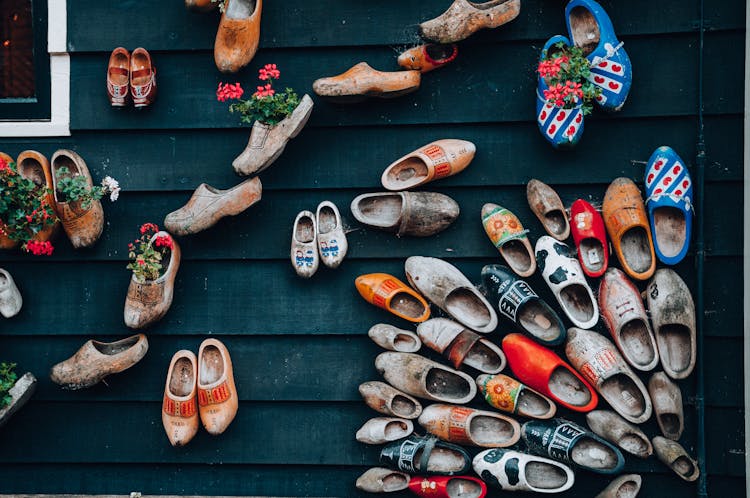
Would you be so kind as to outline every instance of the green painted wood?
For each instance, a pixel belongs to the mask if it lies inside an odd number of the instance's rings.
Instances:
[[[338,271],[323,270],[311,280],[303,280],[296,276],[289,261],[228,260],[224,261],[184,262],[177,277],[173,304],[165,318],[148,330],[149,335],[201,335],[212,334],[233,335],[324,334],[345,335],[365,331],[374,323],[390,320],[405,326],[409,323],[365,302],[354,288],[354,279],[360,274],[383,271],[404,279],[403,259],[346,261]],[[123,325],[122,312],[130,275],[123,262],[69,262],[58,265],[33,263],[11,263],[3,266],[15,276],[20,289],[27,299],[18,317],[0,322],[3,337],[14,335],[37,336],[67,335],[124,336],[133,333]],[[735,270],[742,263],[740,258],[711,258],[706,263],[706,307],[706,336],[742,337],[742,314],[738,291],[742,285],[741,275]],[[483,264],[502,262],[498,259],[452,259],[453,264],[476,282]],[[554,299],[539,275],[527,279],[538,294],[557,308]],[[695,285],[692,262],[686,261],[676,268],[691,288]],[[71,352],[61,352],[59,357],[67,357]]]
[[[388,47],[282,50],[260,50],[245,75],[223,77],[215,70],[212,54],[205,52],[176,52],[154,55],[154,63],[159,69],[159,98],[147,111],[138,113],[130,109],[112,109],[107,103],[104,92],[104,77],[108,58],[106,54],[84,54],[71,57],[71,86],[77,90],[71,93],[71,129],[169,129],[234,127],[238,119],[227,112],[228,104],[216,102],[215,93],[218,81],[240,81],[249,89],[254,88],[257,68],[269,62],[277,63],[282,71],[281,85],[293,87],[300,93],[310,92],[312,82],[319,77],[335,75],[364,60],[379,70],[397,69],[394,52]],[[452,65],[425,77],[418,92],[390,101],[373,101],[353,106],[327,103],[315,96],[316,105],[308,126],[345,126],[440,123],[530,121],[535,118],[535,98],[536,86],[533,69],[538,56],[539,45],[523,42],[482,44]],[[636,68],[637,84],[632,87],[627,105],[616,118],[694,114],[696,110],[697,91],[695,86],[680,84],[695,79],[697,72],[697,58],[694,54],[696,40],[693,34],[677,34],[663,37],[634,39],[628,45],[628,52]],[[706,101],[705,113],[741,113],[743,108],[741,99],[727,97],[742,95],[742,54],[732,49],[743,42],[742,32],[707,33],[705,44],[708,53],[721,53],[722,57],[705,59],[705,73],[722,73],[722,98]],[[670,54],[659,64],[650,64],[654,53]],[[599,115],[588,122],[615,117]],[[504,63],[487,65],[488,59]],[[539,147],[546,143],[538,136]]]
[[[367,45],[405,45],[419,42],[417,24],[440,14],[451,3],[443,2],[426,3],[414,0],[373,4],[335,0],[317,3],[294,0],[281,3],[268,2],[263,5],[260,47],[360,46]],[[71,52],[105,51],[120,45],[128,47],[144,46],[150,50],[212,50],[219,13],[203,14],[188,12],[179,0],[156,5],[145,0],[109,4],[90,0],[78,0],[68,5],[68,47]],[[698,7],[697,0],[672,5],[639,0],[624,4],[610,0],[601,2],[613,20],[618,34],[624,36],[691,31],[695,29]],[[508,25],[473,37],[470,42],[496,40],[539,39],[565,30],[564,5],[550,7],[542,0],[524,0],[519,17]],[[743,29],[744,12],[742,1],[719,2],[708,14],[707,25],[712,29]]]
[[[381,171],[398,157],[437,138],[454,137],[473,141],[479,150],[470,167],[459,175],[442,180],[438,186],[525,185],[531,171],[551,184],[605,183],[618,176],[633,176],[644,167],[631,161],[646,161],[654,148],[668,143],[689,163],[693,163],[696,120],[693,116],[654,119],[603,120],[587,128],[583,145],[564,155],[541,143],[536,123],[456,124],[436,126],[358,127],[336,129],[324,128],[308,128],[289,144],[281,157],[261,175],[265,191],[279,189],[367,188],[377,185]],[[188,190],[202,182],[219,186],[231,185],[239,180],[230,163],[245,147],[249,134],[248,127],[223,130],[165,130],[143,134],[138,131],[111,133],[107,131],[82,132],[66,139],[0,139],[0,149],[14,156],[26,149],[33,148],[49,156],[58,148],[73,148],[85,158],[94,178],[99,179],[108,174],[115,174],[126,190]],[[706,168],[707,181],[740,181],[742,177],[742,115],[730,115],[706,119],[706,143],[711,156]],[[608,138],[620,135],[629,140],[611,142]],[[585,169],[586,175],[571,174]],[[139,150],[137,160],[133,156],[133,150]],[[352,147],[337,147],[342,142]]]

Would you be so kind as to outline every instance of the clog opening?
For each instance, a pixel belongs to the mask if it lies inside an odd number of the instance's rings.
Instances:
[[[586,269],[591,273],[596,273],[602,270],[605,262],[605,257],[604,248],[600,240],[593,238],[586,238],[581,241],[579,249],[580,259],[585,269]]]
[[[423,160],[417,157],[408,157],[389,168],[385,178],[385,187],[391,189],[407,189],[416,186],[426,179],[428,175],[428,169]]]
[[[396,226],[400,219],[403,206],[401,194],[391,194],[389,195],[376,195],[364,197],[360,199],[355,207],[358,210],[361,217],[360,221],[373,226],[384,228],[390,228]]]
[[[463,364],[474,368],[482,372],[489,373],[497,373],[501,371],[505,364],[504,354],[498,347],[490,343],[486,343],[482,340],[478,340],[472,347],[464,359]]]
[[[393,397],[391,404],[391,410],[394,415],[405,418],[413,418],[417,410],[415,403],[411,400],[402,395],[398,394]]]
[[[515,239],[507,242],[499,248],[502,255],[514,271],[520,275],[529,271],[534,260],[530,250],[520,239]]]
[[[393,341],[393,346],[396,351],[403,352],[414,352],[419,349],[417,341],[413,337],[409,335],[398,333]]]
[[[305,215],[305,216],[300,217],[295,227],[295,238],[298,242],[303,243],[309,243],[313,242],[315,236],[315,232],[313,220],[309,216]]]
[[[6,275],[6,274],[1,271],[0,272],[0,289],[4,288],[9,285],[9,281],[7,276]]]
[[[641,273],[645,272],[651,268],[652,262],[651,249],[648,234],[645,228],[640,226],[631,228],[624,233],[621,238],[621,250],[624,260],[622,263],[627,266],[636,273]]]
[[[408,481],[404,474],[394,472],[389,474],[382,479],[383,487],[383,492],[389,492],[403,490],[408,485]]]
[[[326,234],[333,231],[337,226],[336,214],[331,206],[325,205],[320,208],[318,216],[318,229],[320,234]]]
[[[145,51],[136,50],[131,55],[131,84],[134,86],[144,86],[150,83],[151,77],[151,65],[148,57]],[[232,0],[231,3],[234,3],[238,0]]]
[[[43,168],[41,164],[37,159],[30,157],[25,157],[18,163],[18,171],[21,176],[31,181],[36,185],[46,187],[47,183]]]
[[[691,333],[689,328],[682,324],[666,324],[661,326],[658,333],[659,343],[659,350],[662,364],[677,375],[687,370],[691,367],[692,360]]]
[[[696,469],[694,464],[687,456],[681,456],[672,462],[672,467],[676,472],[682,476],[688,477],[692,476]]]
[[[393,310],[407,317],[414,319],[418,319],[425,315],[426,309],[423,303],[418,299],[412,295],[404,291],[400,291],[391,299],[390,306]]]
[[[457,473],[463,470],[465,465],[465,461],[463,455],[454,450],[444,448],[437,446],[432,451],[428,459],[426,469],[416,469],[421,471],[443,473]],[[419,465],[422,455],[423,449],[421,448],[415,452],[413,460],[416,464],[415,466]]]
[[[559,210],[554,210],[548,212],[544,214],[544,224],[547,230],[557,236],[561,236],[565,231],[567,226],[567,218],[564,213]]]
[[[596,308],[586,287],[582,284],[575,283],[567,286],[560,291],[560,298],[565,312],[574,322],[585,323],[589,322],[594,316]]]
[[[659,424],[665,434],[671,439],[678,438],[681,432],[680,425],[680,420],[677,414],[673,413],[662,413],[658,414],[658,418]]]
[[[483,301],[472,290],[462,287],[453,290],[446,298],[445,303],[445,310],[463,324],[475,330],[480,330],[491,322],[492,318],[489,310]]]
[[[427,392],[432,395],[447,401],[453,400],[463,402],[463,400],[471,394],[471,386],[467,380],[457,374],[441,368],[431,368],[426,376],[425,383]]]
[[[519,414],[536,418],[550,418],[555,412],[555,405],[549,400],[534,392],[529,389],[522,389],[518,397],[516,404],[516,410]]]
[[[175,396],[182,397],[188,396],[192,392],[195,381],[195,373],[192,362],[187,357],[180,357],[175,363],[170,375],[169,388],[171,394]]]
[[[560,326],[558,319],[552,310],[542,302],[538,300],[532,300],[522,307],[519,313],[519,322],[524,329],[533,336],[545,342],[552,342],[558,339],[564,331]]]
[[[564,366],[560,365],[554,369],[549,380],[549,390],[556,398],[570,405],[580,407],[586,406],[591,400],[592,395],[588,387],[576,376]]]
[[[687,241],[686,221],[684,212],[674,207],[664,206],[655,209],[653,212],[654,228],[654,240],[662,255],[668,258],[672,258],[678,255],[682,250]]]
[[[625,374],[621,373],[613,376],[603,381],[599,389],[600,392],[615,410],[626,417],[634,418],[638,418],[644,415],[647,406],[647,402],[642,391],[638,387],[632,378]]]
[[[403,421],[391,421],[386,424],[384,429],[384,433],[385,437],[388,441],[393,441],[407,436],[409,432],[407,424]]]
[[[140,337],[138,336],[134,336],[112,343],[104,343],[96,341],[92,341],[92,345],[101,353],[105,355],[115,355],[125,351],[132,347],[139,341]]]
[[[445,60],[454,56],[457,51],[457,46],[450,44],[428,44],[425,48],[427,55],[434,61],[439,63]]]
[[[458,477],[459,478],[452,478],[448,483],[446,487],[448,498],[478,498],[482,496],[482,487],[475,481]]]
[[[129,60],[127,55],[123,51],[119,51],[111,55],[108,72],[108,78],[115,86],[127,86],[129,83],[129,77],[128,73],[129,69]],[[111,71],[112,68],[117,68],[117,71]]]
[[[568,476],[564,469],[559,466],[545,462],[531,461],[526,464],[525,469],[526,482],[533,488],[543,490],[557,489],[566,485],[568,481]]]
[[[508,421],[498,417],[492,416],[479,415],[472,418],[469,424],[468,431],[474,443],[481,446],[504,447],[514,443],[517,440],[515,427]]]
[[[492,8],[498,6],[502,4],[507,3],[511,4],[520,2],[518,0],[493,0],[483,3],[469,2],[473,7],[480,10],[484,10]]]
[[[630,453],[644,458],[651,454],[650,446],[647,441],[637,434],[625,434],[617,443],[621,448]]]
[[[657,356],[657,352],[650,332],[647,325],[643,319],[637,318],[624,324],[621,329],[620,334],[620,345],[626,358],[638,367],[642,369],[647,368],[651,365]]]
[[[593,14],[585,7],[580,6],[572,8],[569,15],[569,23],[574,45],[581,48],[584,56],[588,55],[598,46],[601,36],[598,24]]]
[[[590,437],[584,435],[575,445],[571,452],[571,458],[577,464],[583,467],[605,471],[611,470],[616,468],[619,460],[617,452],[611,447]]]
[[[635,498],[638,494],[640,487],[635,481],[629,480],[621,484],[616,491],[615,498]]]
[[[208,345],[203,349],[201,358],[199,360],[199,377],[201,385],[207,385],[212,384],[220,380],[224,373],[224,363],[222,355],[218,348],[213,345]]]
[[[256,2],[253,0],[227,0],[227,4],[225,12],[226,17],[230,19],[245,19],[251,16],[255,9]]]

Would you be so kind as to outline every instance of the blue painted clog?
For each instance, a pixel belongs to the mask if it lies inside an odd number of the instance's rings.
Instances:
[[[584,127],[584,116],[582,108],[582,102],[575,108],[567,109],[548,103],[544,97],[544,93],[549,87],[544,78],[538,75],[537,102],[536,106],[538,126],[543,136],[556,148],[568,148],[574,146],[579,140],[582,135]],[[540,62],[546,57],[549,49],[560,42],[570,46],[570,42],[565,36],[555,35],[546,42],[540,56]]]
[[[589,79],[593,84],[601,88],[601,93],[596,101],[603,109],[611,111],[620,111],[628,96],[632,81],[632,68],[630,60],[621,42],[617,38],[611,20],[603,8],[593,0],[571,0],[567,5],[565,15],[569,35],[575,45],[583,50],[583,54],[591,62],[591,75]]]
[[[669,265],[674,265],[681,261],[687,253],[691,234],[693,211],[693,190],[691,178],[686,165],[673,149],[667,146],[661,146],[655,150],[649,159],[645,174],[646,200],[647,211],[653,236],[655,252],[660,261]]]

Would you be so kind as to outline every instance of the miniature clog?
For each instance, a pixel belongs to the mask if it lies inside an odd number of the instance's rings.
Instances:
[[[700,469],[698,464],[679,443],[660,436],[653,437],[653,444],[655,452],[660,461],[666,465],[671,469],[681,478],[686,481],[691,482],[697,480],[700,474]]]
[[[600,282],[598,296],[600,314],[615,343],[628,363],[635,368],[642,371],[650,371],[659,363],[658,349],[640,293],[633,283],[619,269],[609,268]]]
[[[544,95],[549,86],[545,78],[539,75],[538,80],[536,100],[536,118],[539,129],[544,138],[555,148],[570,148],[576,145],[582,136],[584,129],[584,121],[583,102],[579,101],[575,107],[568,108],[548,102]],[[546,41],[540,56],[540,61],[545,59],[549,53],[559,50],[554,46],[559,43],[566,45],[572,45],[568,39],[560,35],[556,35]]]
[[[635,498],[638,494],[640,490],[642,482],[641,476],[636,474],[627,474],[618,477],[612,481],[610,483],[603,491],[597,494],[595,498]]]
[[[600,333],[571,327],[568,331],[565,353],[569,361],[612,407],[616,411],[627,420],[636,424],[642,423],[649,419],[652,413],[652,404],[647,390],[640,379],[630,368],[620,354],[616,347]]]
[[[198,375],[197,379],[199,410],[200,418],[205,429],[212,435],[218,435],[224,432],[234,419],[238,410],[238,394],[234,382],[232,362],[225,344],[216,339],[211,338],[203,341],[199,347],[198,360]]]
[[[506,358],[500,347],[476,333],[453,321],[443,318],[434,318],[421,323],[417,328],[417,332],[424,345],[440,353],[450,361],[453,366],[457,369],[464,365],[472,367],[484,373],[494,374],[502,371],[506,363]]]
[[[197,358],[193,352],[186,350],[180,350],[173,355],[167,373],[163,398],[162,415],[162,422],[169,441],[175,447],[184,446],[197,434],[199,426],[199,416],[197,406],[197,379],[198,371]]]
[[[651,442],[642,430],[628,422],[615,412],[607,410],[595,410],[586,414],[586,422],[593,432],[627,452],[640,458],[648,458],[653,452],[653,448]]]
[[[355,437],[358,442],[369,444],[382,444],[400,439],[407,436],[413,432],[413,425],[412,421],[404,419],[389,417],[377,417],[369,420],[358,430]]]
[[[565,16],[569,35],[575,45],[581,49],[591,65],[589,81],[601,89],[601,93],[596,100],[597,104],[607,111],[619,111],[627,99],[632,81],[632,68],[630,60],[622,42],[617,39],[611,20],[601,5],[593,0],[571,0],[566,7]]]
[[[422,407],[419,401],[407,394],[402,392],[383,382],[377,381],[370,381],[360,384],[358,389],[365,402],[369,407],[378,412],[383,414],[406,419],[416,419],[422,412]]]
[[[456,139],[440,139],[424,146],[400,158],[389,165],[384,171],[381,177],[381,182],[384,188],[391,191],[407,190],[439,179],[454,175],[464,170],[474,158],[476,147],[472,142]]]
[[[482,2],[473,2],[466,0],[454,0],[450,7],[438,17],[424,22],[419,25],[420,33],[423,38],[441,43],[453,43],[469,37],[478,30],[496,28],[511,21],[517,17],[520,12],[521,0],[493,0]]]
[[[426,321],[430,315],[430,307],[423,297],[394,276],[383,273],[373,273],[359,276],[355,281],[355,285],[359,293],[367,302],[384,309],[403,319],[416,323]]]
[[[345,72],[335,76],[321,78],[314,81],[312,87],[314,92],[318,95],[340,103],[350,103],[359,102],[369,97],[388,98],[395,98],[418,90],[421,82],[421,73],[415,70],[405,71],[384,72],[375,70],[365,62],[360,62]]]
[[[560,317],[550,306],[535,293],[528,283],[517,278],[510,268],[500,265],[487,265],[482,268],[481,274],[483,290],[490,301],[497,304],[500,314],[510,320],[519,328],[527,333],[540,343],[553,346],[564,342],[566,334],[566,329]]]
[[[679,386],[671,380],[667,375],[662,372],[657,372],[650,379],[648,385],[648,390],[653,404],[657,422],[662,433],[666,437],[675,441],[679,440],[682,434],[684,427],[683,398]]]
[[[513,333],[505,336],[502,345],[510,367],[515,376],[523,383],[549,397],[554,401],[572,410],[580,412],[587,412],[593,410],[598,402],[598,397],[595,391],[584,378],[554,352],[518,333]]]
[[[316,212],[317,242],[321,260],[325,266],[335,269],[340,265],[347,253],[348,249],[348,242],[342,224],[341,216],[336,205],[329,201],[323,201],[318,206]]]
[[[217,31],[214,46],[214,58],[216,66],[221,73],[236,73],[250,62],[256,53],[259,44],[262,6],[262,0],[225,0],[224,5],[225,6]]]
[[[11,318],[19,313],[23,304],[23,299],[10,273],[0,267],[0,314],[6,318]]]
[[[591,204],[579,198],[571,205],[570,218],[571,231],[580,263],[585,274],[591,278],[600,277],[608,269],[609,252],[604,221],[601,215]]]
[[[130,103],[130,93],[129,89],[130,77],[130,54],[124,47],[117,47],[112,52],[109,59],[107,71],[107,91],[109,100],[112,107],[123,107]]]
[[[150,54],[143,47],[137,47],[130,55],[130,68],[129,73],[130,83],[129,83],[132,100],[135,108],[143,108],[152,104],[156,97],[157,93],[156,69],[152,63]]]
[[[36,185],[35,190],[41,196],[40,190],[46,189],[47,193],[43,198],[47,205],[54,209],[55,208],[54,191],[54,184],[50,164],[46,157],[37,151],[27,150],[19,154],[16,162],[17,170],[20,176],[32,182]],[[42,242],[50,240],[55,236],[59,228],[60,224],[59,220],[55,220],[54,223],[47,225],[34,235],[33,240]]]
[[[432,476],[426,477],[418,476],[412,477],[409,483],[409,490],[417,496],[427,498],[485,498],[487,491],[486,484],[481,480],[475,477],[464,475],[459,476]]]
[[[530,277],[536,271],[536,264],[533,251],[527,235],[528,230],[524,228],[517,216],[508,210],[496,204],[485,203],[481,212],[482,223],[489,238],[514,272],[523,277]]]
[[[353,215],[359,222],[369,226],[391,232],[396,232],[398,236],[407,235],[421,237],[431,236],[444,230],[454,222],[460,213],[459,204],[451,198],[443,194],[428,192],[385,192],[362,194],[353,199],[350,207]]]
[[[599,319],[598,307],[591,288],[585,278],[580,264],[569,247],[565,244],[545,235],[538,239],[535,248],[537,264],[545,281],[549,286],[565,314],[578,328],[588,329],[594,327]]]
[[[291,248],[290,255],[292,264],[296,272],[300,277],[307,278],[312,277],[317,270],[319,265],[319,255],[317,239],[317,230],[315,216],[311,211],[303,210],[296,216],[293,227]]]
[[[425,430],[445,441],[463,445],[486,447],[508,447],[513,445],[520,439],[520,424],[515,420],[502,414],[460,406],[444,404],[433,404],[426,407],[420,416],[418,422]]]
[[[683,260],[688,251],[692,228],[694,196],[692,182],[687,166],[672,148],[665,145],[656,149],[649,159],[645,174],[646,204],[656,255],[665,264],[674,265]]]
[[[410,353],[386,352],[376,356],[375,366],[379,373],[394,387],[416,397],[442,402],[457,404],[467,403],[473,399],[476,393],[476,386],[473,379],[465,373],[451,369],[443,365],[416,354]]]
[[[548,234],[558,240],[563,241],[569,237],[570,233],[570,227],[564,205],[558,194],[548,185],[536,179],[531,179],[527,184],[526,193],[528,203],[531,209],[540,221]]]
[[[528,417],[542,419],[552,418],[556,411],[556,405],[547,397],[514,379],[504,374],[492,375],[483,374],[477,377],[476,382],[480,392],[488,403],[495,408],[506,412]]]
[[[408,474],[381,467],[376,467],[369,469],[358,478],[355,485],[357,489],[367,492],[374,493],[388,493],[407,489],[411,478]]]
[[[420,338],[412,331],[397,328],[388,324],[380,323],[371,327],[368,332],[368,336],[378,345],[390,351],[412,353],[416,352],[420,349],[422,344]]]
[[[407,50],[399,55],[397,62],[403,68],[409,70],[418,70],[423,74],[444,66],[456,59],[458,52],[458,47],[454,44],[424,44]]]
[[[497,316],[492,306],[468,279],[456,267],[442,259],[418,256],[410,256],[405,263],[405,272],[408,280],[413,287],[457,321],[477,332],[486,333],[494,331],[497,325]]]
[[[458,475],[466,473],[470,469],[471,459],[464,449],[456,445],[441,441],[434,436],[421,436],[413,434],[406,438],[389,444],[382,448],[380,455],[380,463],[395,469],[412,474],[431,475]]]
[[[639,280],[646,280],[652,276],[656,268],[656,261],[650,228],[643,200],[640,192],[634,182],[630,179],[621,177],[614,180],[607,189],[603,203],[602,214],[612,245],[624,271],[632,278]]]
[[[574,473],[568,466],[550,459],[513,450],[499,449],[484,450],[473,458],[473,469],[486,482],[495,487],[504,491],[528,491],[538,493],[558,493],[568,490],[573,486],[575,479]]]

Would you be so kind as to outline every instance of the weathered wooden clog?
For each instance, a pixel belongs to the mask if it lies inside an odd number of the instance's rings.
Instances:
[[[381,177],[381,182],[384,188],[391,191],[399,191],[414,188],[436,180],[457,174],[464,170],[470,163],[474,157],[477,148],[472,142],[456,139],[441,139],[430,143],[400,158],[392,163],[386,168]]]
[[[317,239],[317,229],[315,217],[313,213],[304,209],[296,216],[293,227],[290,256],[293,267],[298,275],[304,278],[308,278],[312,277],[319,267],[319,255]]]
[[[533,251],[527,235],[528,231],[523,226],[515,214],[502,207],[492,203],[485,203],[481,212],[482,223],[489,238],[514,272],[523,277],[530,277],[536,271],[536,263]]]
[[[211,435],[218,435],[223,433],[234,419],[238,410],[238,394],[234,382],[232,361],[225,345],[217,339],[210,338],[203,341],[199,347],[197,384],[198,390],[199,414],[204,427]]]
[[[335,269],[341,264],[348,250],[348,242],[344,231],[340,214],[338,208],[330,201],[323,201],[318,205],[316,213],[317,238],[319,251],[321,260],[325,266]]]
[[[526,193],[528,203],[532,211],[540,221],[548,234],[558,240],[563,241],[569,237],[570,233],[570,227],[567,214],[564,206],[558,194],[548,185],[536,179],[531,179],[527,184]]]
[[[599,319],[598,307],[591,288],[585,278],[582,268],[569,246],[546,235],[538,239],[535,246],[536,260],[543,277],[550,288],[567,317],[579,328],[589,329],[595,326]]]
[[[186,350],[180,350],[173,355],[167,373],[163,398],[162,421],[166,433],[171,445],[177,447],[186,445],[197,434],[199,426],[199,416],[197,406],[197,377],[198,371],[197,358],[193,352]]]
[[[492,0],[478,3],[465,0],[454,0],[450,7],[438,17],[424,22],[420,24],[420,33],[423,38],[441,43],[453,43],[467,38],[478,30],[498,27],[511,21],[517,17],[520,12],[521,0]]]
[[[355,437],[358,442],[369,444],[382,444],[400,439],[407,436],[412,433],[414,428],[411,420],[389,417],[377,417],[368,420],[357,432]]]
[[[472,367],[481,372],[491,374],[499,373],[505,367],[506,361],[505,356],[500,347],[476,333],[451,320],[443,318],[434,318],[421,323],[417,328],[417,333],[424,344],[428,347],[440,353],[449,360],[456,370],[463,365]]]
[[[441,441],[434,436],[421,436],[413,434],[406,438],[391,443],[383,447],[380,454],[380,463],[395,469],[412,474],[427,475],[458,475],[466,473],[470,469],[471,459],[464,449],[456,445]]]
[[[619,473],[624,465],[624,458],[622,454],[617,448],[587,429],[573,422],[559,418],[549,420],[537,420],[526,422],[522,427],[522,437],[530,452],[597,473],[610,475]]]
[[[570,328],[568,334],[565,350],[568,360],[613,408],[628,421],[638,424],[642,423],[649,419],[652,413],[652,404],[646,388],[639,378],[629,367],[615,346],[607,339],[597,332],[574,328]]]
[[[31,372],[27,372],[15,381],[15,382],[7,391],[5,395],[11,399],[6,398],[7,404],[2,408],[0,408],[0,427],[4,426],[11,418],[17,412],[30,400],[35,392],[37,384],[37,379]]]
[[[600,282],[598,295],[600,313],[615,343],[618,347],[626,361],[633,367],[642,371],[650,371],[659,363],[658,349],[641,296],[634,284],[619,269],[609,268]]]
[[[183,236],[198,233],[213,226],[224,217],[238,215],[259,201],[262,195],[262,186],[259,178],[256,177],[245,181],[229,189],[221,190],[203,183],[198,186],[187,203],[182,207],[170,213],[165,217],[164,224],[169,232],[178,236]]]
[[[350,207],[353,215],[359,222],[369,226],[391,232],[396,232],[398,236],[407,235],[422,237],[430,236],[444,230],[453,223],[460,213],[459,205],[451,198],[443,194],[428,192],[385,192],[362,194],[353,200]]]
[[[662,372],[658,372],[653,374],[649,381],[648,386],[649,393],[653,404],[657,422],[663,435],[669,439],[677,441],[682,434],[684,427],[684,422],[683,403],[681,391],[678,385],[671,380],[667,375]]]
[[[369,97],[388,98],[395,98],[418,90],[421,82],[421,73],[417,71],[403,71],[383,72],[374,69],[365,62],[360,62],[345,72],[335,76],[321,78],[314,81],[312,87],[314,92],[318,95],[340,103],[350,103],[359,102]]]
[[[595,498],[635,498],[638,494],[641,488],[642,480],[641,476],[637,474],[627,474],[618,477],[612,481],[610,483],[603,491],[597,494]]]
[[[259,44],[262,8],[263,0],[225,0],[224,4],[225,8],[218,27],[214,45],[214,58],[217,69],[224,73],[236,73],[250,62],[256,53]]]
[[[656,436],[652,440],[655,452],[660,461],[666,465],[671,469],[681,478],[686,481],[691,482],[697,480],[700,474],[700,470],[697,461],[690,456],[687,452],[679,443],[660,436]]]
[[[411,477],[405,473],[381,467],[376,467],[369,469],[358,478],[355,485],[358,490],[373,493],[385,493],[399,491],[407,489]]]
[[[412,477],[409,483],[409,490],[417,496],[427,498],[485,498],[487,491],[486,484],[481,480],[475,477],[466,475],[460,476],[418,476]]]
[[[651,442],[641,429],[629,423],[614,411],[604,410],[596,410],[589,412],[586,416],[586,422],[593,432],[627,452],[640,458],[648,458],[653,452],[653,448]]]
[[[473,379],[465,373],[451,369],[443,365],[416,354],[410,353],[386,352],[378,355],[375,361],[375,366],[379,373],[394,387],[414,396],[435,401],[458,404],[466,403],[472,400],[476,394],[476,386]]]
[[[0,314],[6,318],[11,318],[19,313],[23,304],[23,299],[14,280],[9,272],[0,268]]]
[[[16,164],[18,172],[20,176],[33,182],[36,186],[35,191],[38,193],[46,189],[47,194],[43,197],[46,201],[47,205],[55,209],[54,186],[50,164],[46,157],[37,151],[27,150],[20,153],[17,158]],[[42,242],[47,241],[53,238],[59,230],[60,224],[59,220],[55,220],[53,224],[47,225],[36,234],[33,239]]]
[[[423,74],[444,66],[456,59],[458,52],[458,47],[454,44],[424,44],[409,49],[400,54],[397,60],[398,64],[403,68],[409,70],[418,70]]]
[[[513,450],[503,449],[489,449],[481,452],[474,457],[473,462],[474,471],[486,482],[495,487],[504,491],[528,491],[538,493],[558,493],[568,490],[573,486],[575,479],[573,471],[566,465],[550,459]]]
[[[444,404],[433,404],[426,407],[420,416],[418,422],[425,430],[443,440],[457,444],[484,447],[508,447],[513,445],[520,439],[520,424],[515,420],[502,414],[460,406]]]
[[[371,327],[368,332],[368,336],[377,344],[387,350],[399,352],[414,353],[420,349],[422,344],[420,339],[414,332],[397,328],[388,324],[380,323]]]
[[[89,340],[70,358],[53,366],[50,372],[51,380],[65,389],[76,390],[87,388],[95,385],[107,376],[121,372],[133,366],[141,360],[148,350],[148,342],[146,336],[142,334],[138,334],[111,343]]]
[[[466,326],[478,332],[487,333],[494,331],[497,326],[497,316],[493,308],[487,300],[457,268],[446,261],[436,258],[417,256],[410,256],[405,263],[405,272],[408,280],[413,287],[456,320]]]
[[[604,222],[614,249],[624,271],[632,278],[639,280],[647,280],[652,276],[656,268],[656,261],[651,232],[643,200],[640,191],[633,181],[628,178],[621,177],[614,180],[607,189],[604,199],[602,211]]]
[[[608,269],[609,251],[606,236],[606,229],[601,215],[590,203],[578,198],[571,206],[571,231],[580,263],[585,274],[591,278],[599,277]]]
[[[693,370],[696,359],[696,333],[695,308],[692,296],[686,284],[672,269],[658,269],[646,289],[647,303],[658,347],[661,364],[667,374],[674,379],[685,379]]]
[[[422,322],[428,319],[430,315],[430,307],[421,295],[392,275],[381,273],[373,273],[359,276],[355,281],[355,286],[362,297],[369,303],[386,310],[399,317],[412,322]]]
[[[359,391],[365,402],[369,407],[378,412],[387,415],[407,419],[416,419],[422,412],[422,407],[419,401],[407,394],[383,382],[377,381],[369,381],[359,385]]]
[[[569,409],[580,412],[587,412],[593,410],[598,402],[598,397],[595,391],[584,378],[554,352],[544,347],[527,337],[517,333],[513,333],[505,336],[501,343],[511,370],[520,381]]]
[[[488,403],[495,408],[506,412],[528,417],[542,419],[552,418],[556,412],[556,405],[547,397],[514,379],[506,375],[501,374],[495,375],[481,374],[476,380],[479,391]]]

